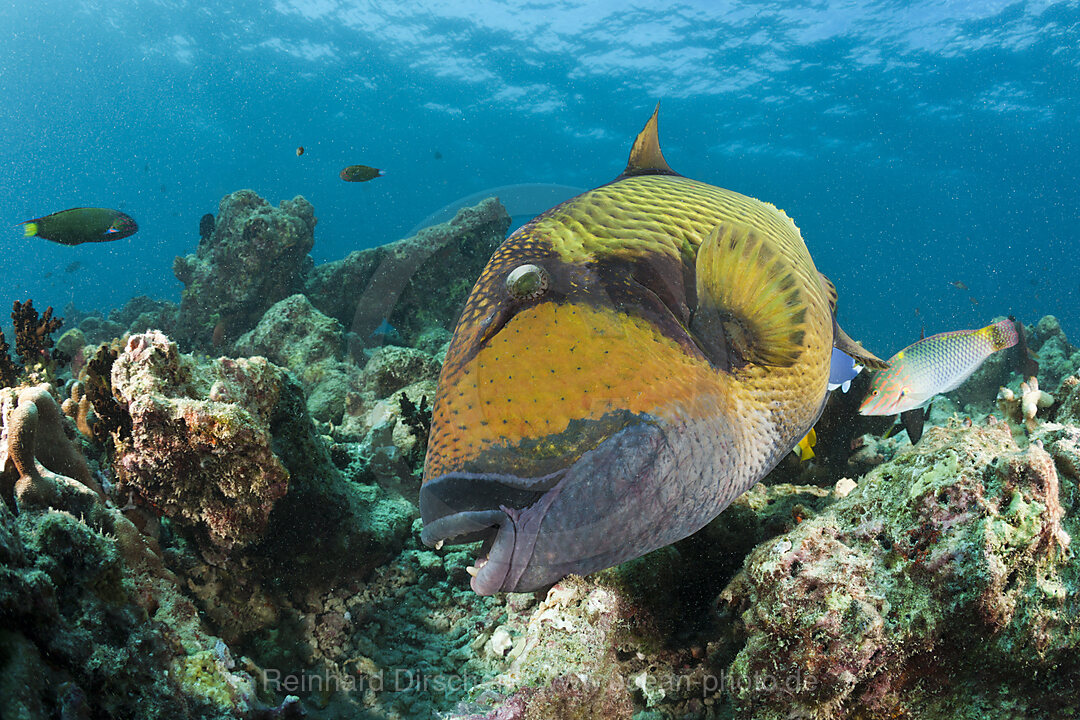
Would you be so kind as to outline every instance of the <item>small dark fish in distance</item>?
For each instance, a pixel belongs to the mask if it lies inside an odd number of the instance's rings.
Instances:
[[[73,246],[88,242],[105,242],[127,237],[135,233],[138,229],[136,222],[128,215],[117,210],[102,208],[77,207],[23,222],[25,237],[37,236],[64,245]]]
[[[215,227],[215,218],[213,214],[207,213],[202,216],[199,225],[199,232],[201,240],[204,241],[210,237],[214,231]]]
[[[65,273],[73,273],[81,269],[82,265],[81,261],[75,261],[65,266]]]
[[[296,156],[299,157],[303,155],[306,149],[302,146],[298,146],[296,149]]]
[[[953,281],[949,284],[965,292],[969,288],[961,281]]]
[[[352,165],[343,169],[340,174],[341,179],[348,182],[365,182],[384,175],[385,174],[382,170],[364,165]]]
[[[978,305],[979,301],[974,297],[973,296],[969,296],[969,301],[974,305]]]

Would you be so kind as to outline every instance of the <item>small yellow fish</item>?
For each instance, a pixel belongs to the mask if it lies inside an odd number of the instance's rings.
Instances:
[[[804,436],[792,451],[798,454],[801,462],[804,462],[816,456],[813,448],[816,444],[816,432],[814,428],[811,428],[808,434]]]

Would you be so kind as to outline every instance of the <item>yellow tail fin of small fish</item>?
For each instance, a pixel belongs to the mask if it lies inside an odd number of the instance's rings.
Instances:
[[[816,432],[812,427],[809,432],[797,445],[793,451],[798,453],[800,458],[800,462],[804,462],[816,456],[813,448],[816,444]]]
[[[38,227],[36,223],[30,222],[24,224],[24,237],[36,236],[38,231]]]

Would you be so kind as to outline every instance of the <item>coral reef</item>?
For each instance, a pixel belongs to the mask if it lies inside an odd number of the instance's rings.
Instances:
[[[866,475],[853,493],[775,542],[760,545],[747,558],[745,568],[721,596],[725,609],[739,619],[745,642],[729,670],[743,681],[734,692],[736,717],[789,718],[794,711],[807,718],[926,716],[942,694],[951,694],[955,708],[971,702],[973,717],[1008,688],[1014,708],[1024,708],[1026,716],[1075,712],[1080,700],[1067,679],[1077,668],[1076,651],[1080,643],[1079,609],[1066,588],[1075,586],[1078,568],[1067,552],[1071,530],[1060,498],[1075,495],[1075,479],[1062,494],[1053,457],[1035,443],[1021,451],[1005,424],[931,428],[920,444]],[[776,684],[798,675],[800,682],[780,693]],[[953,677],[944,679],[935,667],[949,667]],[[768,688],[758,681],[770,677]]]
[[[452,330],[472,284],[487,260],[504,238],[510,223],[510,217],[496,199],[488,199],[474,207],[462,209],[452,221],[423,230],[413,237],[353,253],[341,260],[316,266],[308,278],[304,292],[321,312],[336,319],[352,333],[350,350],[355,357],[362,357],[361,348],[382,344],[384,337],[393,330],[396,344],[414,346],[422,334],[436,327]]]
[[[344,339],[344,333],[340,323],[316,310],[303,294],[295,294],[276,303],[268,309],[254,329],[243,335],[234,345],[234,352],[243,356],[259,355],[290,370],[300,382],[306,393],[308,410],[316,420],[339,424],[345,411],[345,397],[360,385],[360,370],[354,363],[341,361]]]
[[[18,376],[22,371],[22,367],[10,357],[9,352],[10,347],[1,329],[0,331],[0,388],[7,387],[12,387],[16,384]]]
[[[1038,410],[1048,408],[1054,403],[1054,399],[1050,394],[1040,390],[1038,380],[1035,376],[1020,384],[1020,395],[1016,395],[1009,387],[1001,387],[997,398],[999,408],[1004,416],[1009,420],[1018,424],[1023,423],[1028,432],[1033,432],[1036,427],[1036,417]]]
[[[285,495],[290,474],[272,450],[269,423],[285,379],[281,370],[261,359],[224,360],[201,367],[181,357],[175,345],[159,332],[131,336],[125,348],[112,365],[112,390],[132,420],[131,437],[118,444],[114,462],[120,492],[133,492],[161,513],[200,530],[211,543],[225,550],[249,544],[261,536],[276,501]]]
[[[196,254],[176,258],[173,268],[175,275],[184,285],[175,335],[186,347],[206,349],[231,342],[255,325],[266,310],[276,302],[300,291],[312,263],[308,253],[313,246],[316,220],[312,206],[301,196],[281,203],[277,210],[250,189],[229,194],[220,202],[214,234],[199,244]]]
[[[0,436],[0,489],[5,497],[10,494],[19,509],[75,506],[84,509],[97,498],[104,499],[102,488],[91,476],[85,460],[69,438],[63,416],[47,385],[23,388],[17,395],[14,390],[6,390],[0,400],[0,411],[3,417],[3,432]]]
[[[392,548],[415,510],[401,499],[345,485],[314,432],[299,388],[286,372],[262,358],[199,360],[180,354],[166,336],[157,332],[132,336],[112,367],[112,391],[133,419],[131,438],[118,443],[113,462],[120,492],[133,492],[137,498],[189,529],[205,552],[226,552],[257,544],[264,558],[278,551],[296,554],[291,543],[305,537],[304,556],[313,557],[306,570],[369,567]]]
[[[260,705],[252,693],[239,692],[211,699],[196,691],[178,670],[190,664],[189,656],[198,656],[220,644],[202,628],[197,610],[181,591],[177,578],[164,567],[156,544],[143,536],[119,511],[106,507],[88,474],[86,464],[62,429],[63,421],[45,386],[5,390],[2,437],[3,477],[10,477],[9,459],[17,469],[20,485],[30,475],[33,481],[16,497],[18,514],[12,514],[12,497],[0,502],[0,695],[4,717],[236,718]],[[236,675],[230,681],[249,688],[252,680]]]

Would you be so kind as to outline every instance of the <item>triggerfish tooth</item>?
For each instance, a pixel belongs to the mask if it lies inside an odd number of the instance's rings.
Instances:
[[[1015,325],[1011,320],[1003,320],[980,329],[945,332],[924,338],[905,348],[889,359],[887,368],[874,373],[868,394],[858,410],[862,415],[893,415],[924,406],[936,395],[948,392],[958,387],[992,354],[1016,344],[1019,340]]]
[[[572,573],[587,574],[634,558],[695,533],[764,476],[813,428],[826,400],[833,346],[866,367],[885,367],[883,362],[851,340],[835,323],[836,288],[816,268],[793,220],[773,205],[679,175],[668,166],[659,148],[656,111],[634,143],[624,172],[612,182],[569,199],[544,212],[510,235],[492,256],[468,298],[446,355],[434,403],[420,500],[424,544],[483,542],[470,584],[480,594],[541,589]]]
[[[850,387],[851,380],[855,378],[863,368],[851,357],[839,349],[834,347],[832,351],[828,389],[830,392],[840,388],[846,394]]]
[[[60,244],[72,246],[88,242],[103,242],[115,240],[130,236],[138,230],[137,224],[130,216],[120,211],[104,208],[79,207],[62,211],[23,222],[25,237],[37,236]]]

